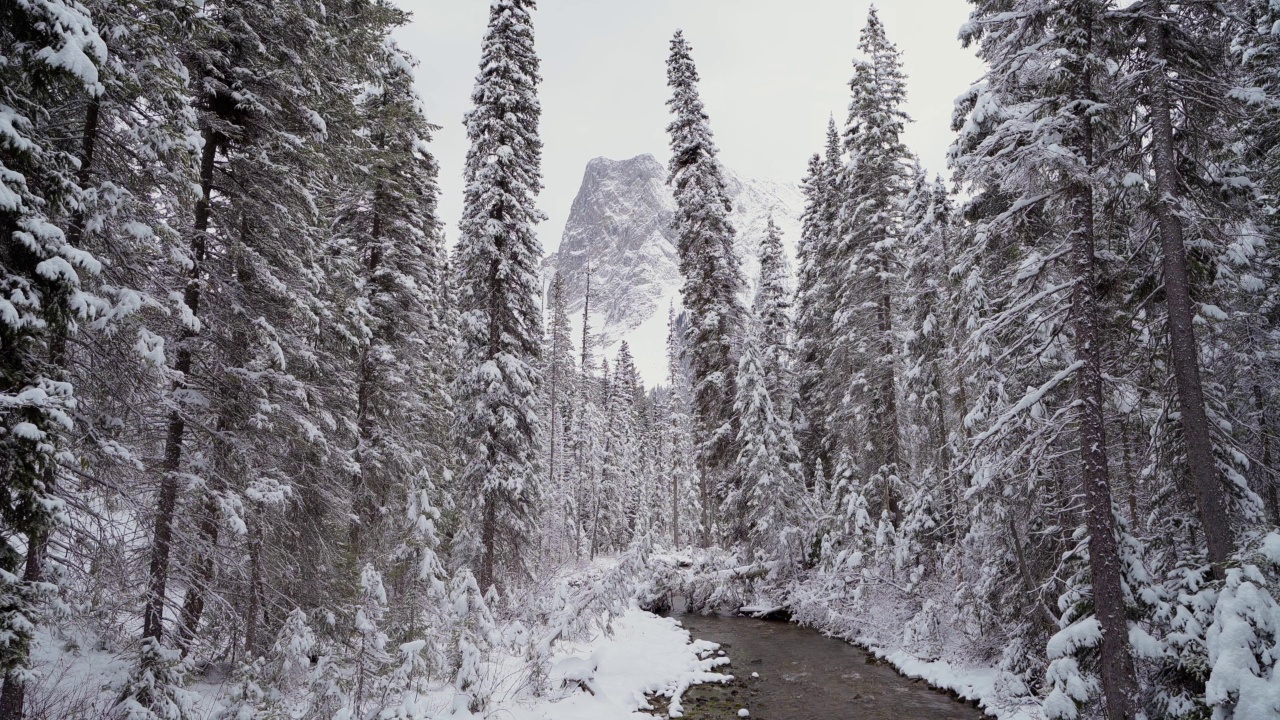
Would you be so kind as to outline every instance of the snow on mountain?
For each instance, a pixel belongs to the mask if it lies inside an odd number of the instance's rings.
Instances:
[[[558,251],[543,261],[548,274],[561,273],[565,279],[571,317],[575,326],[575,340],[580,339],[583,304],[590,267],[592,334],[601,341],[607,356],[612,359],[623,339],[628,341],[646,385],[652,386],[664,382],[666,374],[665,348],[669,307],[679,308],[681,283],[675,240],[669,226],[676,205],[666,182],[666,168],[651,155],[647,154],[620,161],[600,157],[590,161],[571,209]],[[758,252],[770,213],[784,236],[784,243],[794,258],[804,200],[798,185],[745,178],[725,168],[726,185],[733,205],[731,221],[737,232],[736,246],[747,280],[749,302],[759,270]]]

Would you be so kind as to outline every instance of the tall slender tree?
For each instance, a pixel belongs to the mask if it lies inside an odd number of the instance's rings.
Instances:
[[[900,521],[902,456],[898,410],[898,352],[894,331],[894,298],[898,296],[902,269],[898,254],[910,156],[901,136],[909,119],[901,108],[906,96],[906,79],[902,71],[900,53],[888,39],[874,6],[860,37],[859,48],[865,57],[857,62],[850,85],[852,96],[844,138],[847,157],[844,201],[839,216],[839,241],[847,250],[850,260],[839,288],[836,324],[843,348],[865,358],[861,379],[845,391],[846,405],[866,430],[865,437],[855,442],[867,448],[864,468],[871,472],[875,494],[882,498],[880,509],[896,524]],[[874,314],[863,310],[874,306]]]
[[[668,181],[672,187],[677,209],[672,220],[680,261],[683,304],[689,320],[685,349],[693,374],[693,405],[698,443],[698,462],[704,496],[739,497],[731,463],[735,438],[733,405],[735,390],[737,336],[741,328],[743,312],[740,296],[744,281],[734,246],[734,230],[728,219],[731,208],[708,119],[698,92],[698,74],[692,58],[692,48],[679,30],[671,40],[667,82],[673,93],[667,104],[674,118],[667,128],[672,153]],[[742,507],[722,508],[723,531],[734,541],[744,539],[745,524]],[[709,504],[703,504],[703,544],[711,543],[713,522]]]
[[[104,92],[98,69],[107,60],[105,44],[81,4],[50,0],[37,3],[10,3],[0,10],[0,40],[5,58],[0,67],[0,209],[0,485],[0,621],[0,678],[0,717],[11,720],[22,716],[31,641],[53,586],[44,570],[47,539],[65,510],[56,488],[60,462],[67,462],[67,436],[72,429],[77,400],[63,368],[67,334],[94,309],[88,281],[102,268],[99,259],[79,248],[65,221],[85,200],[85,177],[76,170],[89,158],[59,145],[51,109],[69,97],[93,105]]]
[[[538,275],[541,247],[533,228],[544,217],[534,204],[541,187],[541,140],[537,131],[541,112],[537,91],[540,63],[535,52],[531,12],[535,7],[533,0],[497,0],[491,4],[478,77],[466,123],[469,146],[464,172],[465,196],[457,250],[458,302],[462,315],[462,340],[454,436],[461,455],[462,524],[455,542],[455,561],[475,567],[477,580],[484,588],[521,573],[537,527],[540,485],[539,442],[543,430],[536,403],[542,379],[538,370],[542,333]]]
[[[1061,384],[1072,382],[1069,406],[1073,417],[1088,541],[1087,558],[1091,582],[1092,618],[1066,617],[1071,624],[1095,623],[1099,631],[1089,642],[1099,646],[1097,673],[1101,680],[1106,716],[1111,720],[1128,720],[1135,716],[1135,672],[1130,650],[1117,522],[1113,512],[1106,433],[1103,364],[1105,338],[1100,331],[1097,206],[1099,153],[1115,119],[1104,116],[1107,74],[1101,60],[1115,42],[1102,23],[1106,3],[1095,0],[1044,0],[1025,4],[1013,15],[999,2],[976,2],[965,40],[979,43],[979,53],[992,67],[989,79],[963,107],[970,112],[956,149],[958,175],[975,190],[972,206],[986,211],[978,233],[988,238],[999,229],[1025,233],[1032,242],[1022,263],[1012,268],[1014,294],[1002,300],[1002,308],[974,338],[979,339],[1003,325],[1017,333],[1003,352],[1025,351],[1066,365],[1016,401],[1004,401],[992,426],[979,437],[984,442],[996,436]],[[1074,703],[1089,699],[1063,687],[1072,659],[1053,666],[1057,694],[1053,713],[1074,716]],[[1035,72],[1028,64],[1028,49],[1034,47]],[[978,477],[989,483],[989,470]],[[1052,328],[1042,327],[1054,316]],[[1040,308],[1051,303],[1055,312]]]

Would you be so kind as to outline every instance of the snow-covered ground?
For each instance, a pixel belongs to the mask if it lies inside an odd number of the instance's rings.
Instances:
[[[607,630],[587,639],[558,643],[545,684],[551,686],[540,693],[532,693],[521,656],[497,654],[486,663],[485,674],[492,686],[484,713],[470,714],[448,684],[439,684],[433,689],[403,701],[398,718],[454,718],[489,717],[519,720],[629,720],[654,717],[640,711],[652,709],[646,697],[652,693],[672,697],[671,708],[678,712],[680,695],[692,685],[732,680],[732,676],[716,672],[716,668],[729,662],[715,643],[696,640],[674,619],[660,617],[633,607],[611,620]],[[87,643],[58,640],[43,632],[37,641],[36,670],[43,676],[32,696],[36,704],[63,716],[98,717],[108,715],[117,688],[131,669],[126,654],[113,653]],[[221,678],[206,678],[189,686],[193,701],[190,718],[218,718],[232,692],[231,683]]]
[[[674,695],[672,709],[678,708],[678,697],[691,685],[730,680],[731,676],[715,672],[715,668],[728,662],[728,658],[714,655],[719,646],[711,642],[695,640],[674,619],[661,617],[633,608],[614,620],[612,636],[601,636],[586,642],[565,643],[555,658],[551,675],[552,682],[557,681],[557,671],[574,673],[595,666],[591,686],[597,691],[595,695],[575,688],[544,699],[517,701],[504,708],[517,720],[618,720],[653,717],[638,711],[650,709],[646,694]]]

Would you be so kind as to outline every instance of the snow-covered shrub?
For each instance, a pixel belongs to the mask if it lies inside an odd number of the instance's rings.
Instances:
[[[1205,686],[1205,702],[1212,708],[1214,720],[1268,720],[1280,716],[1280,606],[1276,596],[1280,589],[1280,533],[1273,532],[1265,537],[1255,551],[1240,554],[1256,562],[1229,569],[1213,611],[1213,621],[1206,631],[1205,641],[1211,670]]]

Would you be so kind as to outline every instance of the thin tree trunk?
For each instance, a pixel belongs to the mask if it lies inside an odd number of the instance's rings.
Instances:
[[[1225,578],[1225,564],[1233,553],[1233,544],[1224,493],[1216,463],[1205,405],[1194,325],[1194,315],[1182,224],[1175,210],[1180,192],[1170,109],[1171,99],[1165,67],[1165,37],[1159,22],[1150,19],[1146,26],[1148,52],[1153,63],[1150,111],[1152,123],[1152,151],[1158,196],[1155,209],[1163,256],[1163,272],[1173,368],[1189,468],[1195,489],[1200,517],[1214,574],[1220,580]],[[1150,10],[1163,16],[1163,7],[1158,3]]]
[[[885,364],[883,384],[881,389],[883,406],[881,431],[883,435],[885,467],[888,471],[885,478],[885,505],[894,527],[900,526],[902,517],[898,492],[891,478],[898,476],[900,461],[900,450],[899,427],[896,400],[896,385],[895,352],[892,336],[892,315],[891,298],[886,288],[878,302],[877,316],[878,328],[882,343],[882,353],[881,362]]]
[[[495,583],[496,547],[496,510],[492,502],[485,502],[482,530],[482,538],[483,554],[480,569],[479,586],[483,593]]]
[[[263,542],[262,537],[261,507],[256,504],[252,511],[257,517],[251,518],[249,546],[250,574],[249,605],[246,615],[246,625],[244,645],[246,659],[250,661],[260,656],[262,651],[261,618],[263,611],[263,587],[261,551]]]
[[[356,414],[358,436],[354,456],[357,468],[352,478],[352,500],[353,510],[349,528],[349,538],[351,557],[357,574],[363,556],[364,524],[373,521],[375,514],[367,470],[368,452],[374,439],[373,397],[377,380],[377,364],[372,344],[377,342],[377,329],[374,337],[369,339],[370,344],[362,348],[360,356]],[[365,267],[367,292],[376,293],[376,275],[382,262],[382,220],[380,210],[383,192],[380,186],[375,188],[372,200],[372,219]]]
[[[674,550],[679,547],[679,474],[673,466],[671,485],[672,513],[672,546]],[[672,447],[672,453],[674,458],[675,449],[673,440]]]
[[[237,470],[226,461],[233,455],[231,447],[223,447],[216,454],[214,468],[209,477],[210,490],[206,494],[203,512],[199,526],[199,542],[195,562],[195,573],[185,594],[179,617],[177,647],[185,655],[196,635],[206,604],[206,598],[215,580],[216,566],[214,556],[220,536],[219,516],[221,511],[221,497],[226,491],[226,478],[234,475]],[[236,426],[235,417],[238,413],[237,399],[233,390],[222,404],[216,424],[216,436],[221,439]],[[232,335],[232,362],[243,364],[248,342],[247,333],[237,325]],[[252,280],[241,260],[239,251],[232,251],[232,264],[237,282],[242,289]],[[249,233],[247,219],[242,216],[239,222],[241,243],[245,242]]]
[[[945,538],[952,541],[958,539],[959,533],[957,517],[960,501],[960,492],[953,481],[950,471],[951,461],[951,454],[946,417],[946,408],[940,362],[932,360],[934,391],[937,397],[936,430],[939,445],[937,470],[943,493],[946,512],[945,524],[943,530]]]
[[[708,470],[704,462],[699,462],[700,476],[700,485],[699,489],[700,495],[702,518],[701,547],[706,548],[710,547],[712,534],[710,506],[710,495],[708,483]]]
[[[1081,366],[1076,375],[1082,485],[1084,490],[1095,613],[1102,629],[1100,672],[1108,720],[1133,720],[1136,689],[1133,663],[1129,648],[1116,525],[1110,488],[1104,413],[1102,368],[1096,283],[1096,241],[1092,188],[1082,180],[1068,188],[1072,228],[1070,238],[1074,267],[1072,310],[1074,314],[1074,352]],[[1094,135],[1088,108],[1079,110],[1077,148],[1087,172],[1092,170]],[[1082,99],[1093,95],[1090,69],[1077,67]],[[1084,3],[1083,26],[1092,22],[1092,3]],[[1082,54],[1092,51],[1092,37],[1086,36],[1085,47],[1075,49]]]
[[[1263,392],[1260,384],[1255,383],[1253,387],[1255,406],[1259,419],[1259,435],[1261,447],[1261,478],[1266,487],[1273,524],[1280,528],[1280,497],[1278,497],[1277,480],[1273,466],[1273,459],[1271,446],[1272,442],[1267,410],[1264,400]]]
[[[144,610],[144,638],[160,640],[164,631],[163,622],[178,485],[178,473],[181,467],[182,445],[185,433],[185,422],[180,409],[176,407],[170,413],[165,441],[160,491],[153,530],[148,589]],[[216,154],[221,138],[214,130],[206,129],[203,133],[204,144],[200,170],[201,197],[195,205],[193,231],[191,242],[191,263],[182,302],[193,316],[198,315],[201,277],[206,251],[206,234],[209,225],[211,196]],[[186,378],[192,367],[191,342],[198,333],[185,325],[180,333],[174,368],[176,374],[173,389],[175,395],[186,386]]]
[[[216,546],[219,534],[218,516],[219,506],[216,494],[212,494],[206,499],[204,511],[199,526],[199,533],[202,546],[207,549],[196,561],[196,574],[184,597],[178,628],[177,645],[184,655],[188,652],[203,613],[208,586],[212,583],[215,570],[215,564],[210,550]]]

